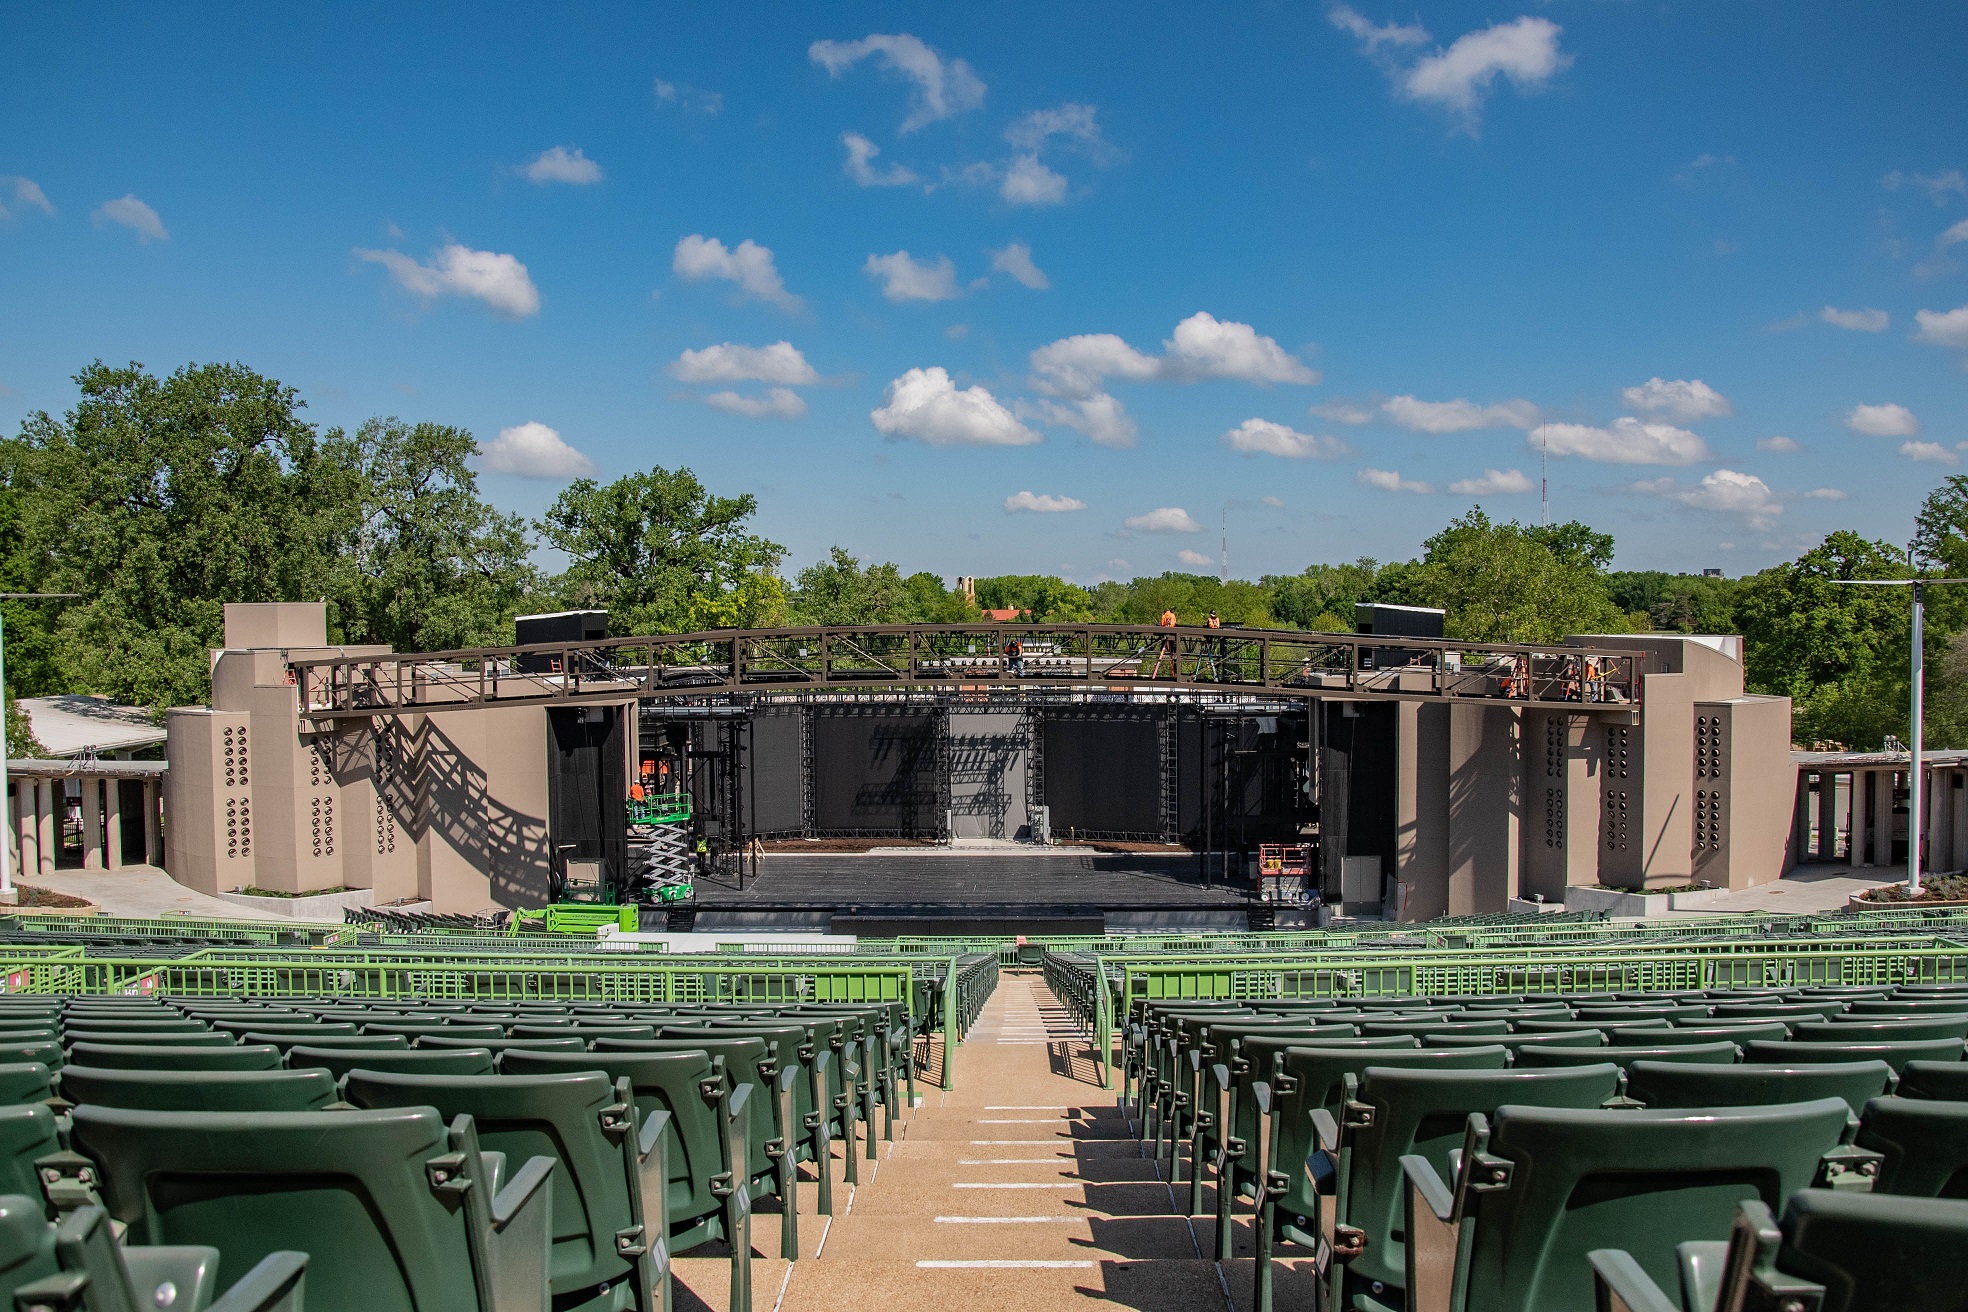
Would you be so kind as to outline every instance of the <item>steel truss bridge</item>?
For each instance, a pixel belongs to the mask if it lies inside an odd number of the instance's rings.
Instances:
[[[1494,704],[1586,711],[1633,710],[1639,704],[1645,656],[1627,649],[1496,644],[1276,630],[1129,625],[991,624],[848,626],[719,631],[426,653],[299,655],[288,661],[304,715],[319,722],[512,705],[567,705],[736,694],[928,691],[986,693],[993,688],[1030,687],[1126,692],[1202,692]]]

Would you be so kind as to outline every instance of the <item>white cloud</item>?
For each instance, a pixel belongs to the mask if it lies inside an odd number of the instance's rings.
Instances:
[[[1214,566],[1219,563],[1218,558],[1187,548],[1178,551],[1177,556],[1178,562],[1194,567],[1205,567]]]
[[[1204,311],[1179,322],[1160,357],[1144,355],[1115,334],[1086,334],[1060,339],[1031,352],[1032,386],[1046,395],[1070,398],[1090,397],[1100,392],[1105,378],[1190,382],[1212,379],[1229,379],[1257,383],[1316,384],[1321,376],[1284,350],[1271,338],[1259,335],[1247,324],[1218,320]]]
[[[1272,495],[1268,495],[1260,498],[1261,503],[1270,507],[1281,510],[1285,508],[1285,502],[1279,497]]]
[[[1830,325],[1850,330],[1876,333],[1886,330],[1890,325],[1890,317],[1887,311],[1875,309],[1843,310],[1827,305],[1820,312],[1819,319]]]
[[[1004,499],[1003,508],[1006,513],[1026,512],[1037,513],[1064,513],[1081,511],[1087,508],[1087,502],[1071,497],[1048,494],[1038,494],[1022,490]]]
[[[32,180],[21,176],[0,176],[0,188],[11,194],[12,204],[18,207],[38,209],[44,216],[52,217],[57,213],[40,186]],[[12,212],[4,205],[0,205],[0,221],[12,218]]]
[[[1759,450],[1775,453],[1795,453],[1802,450],[1801,445],[1789,437],[1777,435],[1759,439],[1756,445]]]
[[[1336,27],[1352,35],[1363,43],[1368,53],[1376,53],[1382,44],[1402,47],[1423,44],[1430,39],[1427,30],[1418,23],[1406,26],[1392,23],[1379,27],[1348,6],[1339,4],[1331,7],[1328,12],[1329,21]]]
[[[1264,453],[1287,458],[1334,459],[1350,454],[1352,448],[1336,438],[1299,432],[1285,425],[1259,418],[1251,418],[1221,435],[1220,442],[1233,450],[1249,454]]]
[[[1963,219],[1955,223],[1941,233],[1936,242],[1937,247],[1942,249],[1968,240],[1968,219]]]
[[[1473,120],[1482,100],[1499,74],[1506,77],[1521,90],[1537,88],[1572,62],[1557,46],[1561,28],[1547,19],[1526,16],[1459,37],[1448,49],[1423,58],[1404,75],[1398,85],[1412,99],[1439,103]]]
[[[149,205],[130,193],[122,197],[105,202],[94,211],[93,217],[97,227],[108,221],[124,227],[136,233],[141,244],[147,244],[153,240],[168,240],[169,235],[158,213]]]
[[[1685,422],[1698,419],[1728,416],[1734,412],[1729,400],[1700,380],[1668,380],[1655,377],[1640,386],[1624,388],[1621,394],[1627,405],[1645,413],[1663,416],[1675,422]]]
[[[1723,468],[1709,473],[1695,486],[1682,486],[1668,478],[1634,485],[1634,490],[1660,495],[1692,508],[1742,516],[1754,528],[1767,529],[1775,516],[1782,513],[1782,503],[1760,477]]]
[[[1356,471],[1356,480],[1361,484],[1392,492],[1419,494],[1432,494],[1435,489],[1431,484],[1421,481],[1405,479],[1396,471],[1367,467]]]
[[[1441,402],[1424,402],[1410,395],[1395,396],[1382,404],[1381,410],[1397,425],[1414,431],[1437,434],[1463,431],[1503,428],[1529,429],[1537,424],[1539,416],[1537,407],[1525,400],[1510,400],[1482,407],[1464,398]]]
[[[865,136],[854,132],[845,132],[840,139],[848,152],[843,166],[845,173],[861,187],[899,186],[914,184],[921,180],[916,172],[904,165],[893,164],[877,171],[870,162],[881,153],[879,148]]]
[[[1894,191],[1905,185],[1910,185],[1924,194],[1937,205],[1945,204],[1951,194],[1968,195],[1968,179],[1960,170],[1950,168],[1931,175],[1908,174],[1895,170],[1882,177],[1882,184],[1888,191]]]
[[[764,397],[754,397],[727,390],[711,393],[703,398],[707,405],[726,412],[754,418],[797,418],[807,414],[807,405],[799,395],[785,386],[770,387]]]
[[[1846,414],[1844,422],[1851,431],[1863,436],[1886,437],[1912,437],[1921,430],[1915,415],[1906,407],[1892,403],[1880,404],[1859,404]]]
[[[1017,155],[1004,172],[999,189],[1000,197],[1008,203],[1027,205],[1051,205],[1061,203],[1066,197],[1067,179],[1039,160],[1036,155]]]
[[[892,302],[924,301],[933,302],[954,299],[962,294],[956,283],[954,263],[946,256],[939,256],[935,264],[915,261],[905,249],[886,256],[869,255],[862,270],[869,276],[883,281],[883,295]]]
[[[1919,310],[1915,316],[1918,328],[1915,334],[1915,340],[1943,346],[1968,348],[1968,304],[1945,312]]]
[[[1632,417],[1622,417],[1603,427],[1561,423],[1546,423],[1530,431],[1528,445],[1558,456],[1576,456],[1605,463],[1656,465],[1689,465],[1709,458],[1711,453],[1704,439],[1693,432],[1663,423],[1644,422]]]
[[[809,47],[809,57],[836,78],[865,57],[876,55],[884,66],[915,84],[909,114],[899,129],[905,134],[938,120],[983,106],[987,88],[963,59],[945,60],[917,37],[907,34],[873,34],[856,41],[817,40]]]
[[[596,471],[589,458],[565,442],[556,430],[535,420],[502,429],[495,440],[480,449],[484,466],[493,472],[530,478],[553,479],[586,477]]]
[[[719,239],[693,234],[678,241],[673,258],[673,271],[687,280],[696,281],[714,278],[734,283],[744,295],[770,303],[790,312],[801,308],[802,299],[787,292],[775,264],[772,250],[747,238],[728,250]]]
[[[1110,156],[1113,148],[1105,140],[1098,124],[1096,107],[1077,103],[1066,103],[1054,108],[1031,111],[1014,122],[1004,133],[1005,140],[1022,154],[1037,155],[1057,137],[1098,159]]]
[[[1050,287],[1049,277],[1033,263],[1030,246],[1020,242],[1012,242],[1001,250],[991,252],[991,266],[994,271],[1006,273],[1025,287],[1035,290],[1044,290]]]
[[[541,153],[522,167],[521,172],[530,181],[536,184],[555,182],[582,185],[597,183],[603,180],[604,174],[600,166],[589,158],[578,148],[570,149],[563,146],[555,146]]]
[[[1354,426],[1372,423],[1377,411],[1365,405],[1341,400],[1316,404],[1307,409],[1313,417]]]
[[[1810,499],[1829,501],[1842,501],[1848,499],[1848,494],[1839,489],[1828,487],[1820,487],[1808,491],[1802,494],[1805,498]]]
[[[1956,464],[1957,456],[1947,448],[1937,443],[1925,441],[1908,441],[1901,444],[1897,451],[1900,456],[1919,462]]]
[[[448,295],[478,299],[499,314],[516,319],[532,316],[540,310],[540,296],[525,265],[510,254],[474,250],[454,242],[439,249],[426,264],[396,250],[355,249],[357,258],[384,266],[394,281],[405,290],[427,301]]]
[[[941,367],[914,368],[887,384],[883,405],[870,413],[875,428],[891,439],[913,439],[932,446],[971,445],[1002,446],[1030,445],[1043,440],[1039,434],[1021,424],[987,389],[976,385],[959,390]]]
[[[1162,507],[1124,519],[1124,528],[1133,532],[1156,533],[1196,533],[1202,531],[1202,526],[1193,519],[1186,510],[1178,507]]]
[[[1020,401],[1017,408],[1020,418],[1034,419],[1048,425],[1071,428],[1086,434],[1095,444],[1116,449],[1132,448],[1136,443],[1139,429],[1118,399],[1104,392],[1096,392],[1090,396],[1073,399],[1064,403],[1043,398],[1035,402]]]
[[[687,111],[694,111],[714,116],[721,112],[723,105],[722,93],[704,91],[658,78],[654,82],[654,92],[658,102],[674,105]]]
[[[1486,469],[1480,477],[1452,481],[1447,487],[1450,492],[1458,495],[1481,496],[1530,493],[1534,488],[1534,482],[1520,471],[1515,469],[1501,471],[1494,469]]]
[[[764,347],[755,347],[726,343],[695,350],[687,349],[667,368],[672,377],[687,383],[727,383],[752,381],[785,386],[809,385],[820,381],[820,376],[790,342],[783,340]]]

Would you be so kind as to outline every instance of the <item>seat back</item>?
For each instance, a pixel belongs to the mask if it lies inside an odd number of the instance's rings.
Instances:
[[[1630,1036],[1629,1042],[1638,1046],[1680,1046],[1718,1042],[1743,1043],[1752,1038],[1784,1039],[1789,1036],[1787,1024],[1779,1020],[1734,1024],[1677,1026],[1663,1031],[1648,1031]]]
[[[597,1072],[567,1072],[548,1075],[412,1074],[359,1069],[350,1073],[343,1088],[346,1100],[360,1109],[434,1107],[447,1122],[458,1115],[471,1115],[483,1150],[505,1152],[509,1163],[544,1155],[557,1161],[553,1199],[551,1272],[554,1294],[564,1295],[627,1276],[631,1260],[617,1251],[616,1235],[635,1224],[621,1146],[604,1128],[624,1124],[626,1109],[615,1109],[615,1089],[608,1077]]]
[[[34,1102],[0,1108],[0,1194],[23,1194],[38,1200],[43,1198],[43,1188],[35,1163],[38,1158],[60,1150],[55,1113],[44,1103]]]
[[[494,1054],[483,1048],[384,1051],[336,1048],[317,1048],[302,1046],[288,1052],[288,1067],[295,1070],[313,1068],[325,1070],[336,1080],[354,1070],[441,1075],[491,1075],[494,1070]]]
[[[1968,1199],[1968,1102],[1888,1097],[1876,1097],[1865,1105],[1855,1144],[1882,1154],[1879,1173],[1873,1183],[1873,1192],[1918,1197]]]
[[[54,1094],[51,1071],[42,1062],[0,1062],[0,1106],[42,1101]]]
[[[279,1050],[269,1045],[205,1047],[76,1043],[70,1050],[70,1058],[75,1064],[120,1069],[188,1070],[273,1070],[281,1067]]]
[[[61,1095],[71,1103],[162,1111],[303,1111],[323,1109],[336,1100],[335,1081],[325,1070],[184,1071],[180,1070],[129,1070],[70,1065],[60,1073]]]
[[[797,1126],[790,1097],[782,1107],[777,1100],[777,1063],[763,1037],[718,1032],[715,1037],[695,1037],[668,1039],[598,1038],[594,1043],[595,1053],[700,1051],[722,1060],[729,1086],[750,1085],[752,1090],[747,1102],[748,1159],[755,1176],[771,1176],[775,1164],[768,1148],[773,1141],[793,1134]]]
[[[1752,1062],[1804,1063],[1813,1062],[1843,1062],[1875,1059],[1884,1060],[1898,1072],[1910,1061],[1920,1060],[1961,1061],[1965,1044],[1960,1039],[1930,1039],[1866,1042],[1839,1042],[1835,1043],[1761,1040],[1752,1040],[1746,1045],[1745,1060]]]
[[[1458,1193],[1467,1258],[1458,1277],[1468,1292],[1466,1312],[1571,1312],[1594,1305],[1594,1282],[1587,1252],[1612,1247],[1624,1248],[1657,1284],[1671,1288],[1678,1281],[1677,1244],[1726,1234],[1742,1201],[1778,1202],[1811,1183],[1823,1155],[1838,1145],[1848,1117],[1847,1103],[1834,1098],[1782,1106],[1669,1111],[1604,1111],[1502,1106],[1487,1123],[1472,1117]],[[1436,1232],[1411,1233],[1411,1269],[1417,1249],[1440,1241]]]
[[[1961,1039],[1968,1036],[1968,1014],[1943,1014],[1916,1018],[1888,1017],[1842,1017],[1836,1020],[1800,1022],[1793,1026],[1791,1036],[1795,1040],[1813,1042],[1858,1042],[1918,1039]]]
[[[1723,1041],[1682,1045],[1641,1046],[1637,1044],[1620,1044],[1597,1048],[1573,1048],[1544,1045],[1527,1045],[1518,1050],[1516,1064],[1521,1068],[1541,1068],[1595,1064],[1602,1061],[1611,1061],[1624,1068],[1637,1061],[1645,1060],[1686,1063],[1729,1064],[1737,1060],[1740,1051],[1735,1043]]]
[[[64,1039],[68,1044],[82,1043],[136,1045],[157,1045],[177,1047],[226,1047],[234,1045],[235,1040],[230,1034],[203,1030],[188,1032],[164,1032],[107,1028],[82,1028],[71,1026],[65,1032]]]
[[[448,1173],[433,1168],[434,1161],[466,1150],[458,1127],[448,1127],[433,1108],[326,1112],[163,1112],[83,1105],[73,1112],[72,1146],[96,1165],[104,1207],[129,1228],[129,1243],[208,1244],[221,1248],[228,1269],[243,1272],[274,1251],[298,1249],[308,1253],[307,1288],[313,1305],[379,1312],[496,1312],[479,1304],[473,1209],[461,1189],[485,1188],[473,1153]]]
[[[1653,1108],[1687,1108],[1768,1105],[1837,1097],[1846,1101],[1854,1115],[1892,1086],[1892,1069],[1882,1061],[1811,1064],[1755,1063],[1712,1065],[1642,1060],[1627,1065],[1627,1096]]]
[[[1895,1091],[1898,1096],[1951,1101],[1968,1101],[1968,1062],[1918,1060],[1907,1063],[1900,1071],[1900,1083]]]
[[[1821,1284],[1826,1291],[1819,1312],[1968,1312],[1968,1284],[1962,1280],[1960,1256],[1968,1250],[1968,1202],[1900,1197],[1810,1189],[1790,1196],[1780,1222],[1781,1244],[1774,1263],[1781,1272]]]
[[[1538,1071],[1409,1069],[1369,1065],[1360,1075],[1357,1091],[1344,1110],[1336,1200],[1339,1221],[1365,1232],[1365,1250],[1348,1265],[1347,1285],[1377,1282],[1399,1288],[1405,1286],[1405,1252],[1402,1244],[1404,1181],[1400,1158],[1413,1153],[1427,1158],[1444,1178],[1452,1178],[1451,1155],[1462,1147],[1470,1113],[1490,1114],[1504,1104],[1597,1109],[1618,1093],[1619,1069],[1611,1063]],[[1296,1173],[1298,1163],[1284,1162],[1281,1169]]]

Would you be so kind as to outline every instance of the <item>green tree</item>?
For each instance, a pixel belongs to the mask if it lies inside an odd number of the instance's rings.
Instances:
[[[342,629],[350,641],[385,643],[407,652],[510,643],[511,623],[537,585],[537,572],[527,559],[531,545],[524,518],[497,513],[479,497],[475,477],[466,460],[478,449],[471,434],[453,426],[388,419],[369,420],[353,436],[331,431],[323,444],[346,472],[358,506],[343,561],[351,576],[342,583]]]
[[[785,549],[748,529],[757,507],[754,496],[714,497],[689,469],[654,468],[602,485],[591,479],[578,479],[561,493],[538,524],[545,541],[572,558],[559,583],[568,602],[607,607],[612,631],[623,636],[771,625],[784,616],[785,584],[777,573]]]
[[[1051,575],[1008,575],[980,578],[975,582],[978,605],[985,610],[1014,608],[1026,612],[1033,622],[1070,623],[1091,620],[1094,616],[1093,599],[1086,589]]]
[[[1905,579],[1909,574],[1903,554],[1894,546],[1841,530],[1795,560],[1743,580],[1734,608],[1746,646],[1746,680],[1751,692],[1790,696],[1793,702],[1793,735],[1799,742],[1832,741],[1857,749],[1878,748],[1888,733],[1904,733],[1907,720],[1906,674],[1911,613],[1905,589],[1846,585],[1850,579]]]
[[[335,547],[350,526],[346,473],[326,457],[294,391],[239,364],[188,365],[162,381],[135,364],[113,369],[99,361],[75,376],[82,396],[66,416],[30,415],[4,458],[12,489],[18,492],[16,542],[36,559],[35,581],[42,589],[83,594],[58,612],[56,665],[63,686],[157,707],[205,701],[209,691],[208,649],[223,644],[222,603],[327,597],[336,583]]]
[[[946,588],[940,576],[922,570],[907,577],[903,583],[909,594],[912,618],[917,622],[947,624],[967,623],[978,619],[978,607],[964,592]]]
[[[1376,561],[1364,557],[1350,564],[1313,564],[1298,575],[1264,577],[1260,584],[1270,591],[1269,610],[1278,621],[1297,628],[1325,632],[1352,632],[1355,604],[1372,598],[1382,569]]]
[[[1375,600],[1445,608],[1447,636],[1474,642],[1557,643],[1569,634],[1625,631],[1625,618],[1609,599],[1594,547],[1552,549],[1548,533],[1513,522],[1495,524],[1476,506],[1427,541],[1421,561],[1383,571]]]
[[[1523,530],[1525,537],[1544,546],[1556,557],[1565,562],[1586,565],[1597,571],[1603,572],[1609,569],[1615,553],[1615,543],[1612,535],[1598,531],[1579,521],[1575,520],[1553,525],[1526,526]]]
[[[841,547],[834,546],[827,559],[807,567],[795,578],[791,601],[792,619],[802,625],[900,624],[915,620],[915,596],[893,563],[870,564],[864,568],[857,558]]]
[[[1270,611],[1271,591],[1261,585],[1242,580],[1220,581],[1217,577],[1169,571],[1159,576],[1135,578],[1128,586],[1128,597],[1118,608],[1115,618],[1119,623],[1156,624],[1164,610],[1173,610],[1182,625],[1202,625],[1213,609],[1225,624],[1264,627],[1274,624]]]

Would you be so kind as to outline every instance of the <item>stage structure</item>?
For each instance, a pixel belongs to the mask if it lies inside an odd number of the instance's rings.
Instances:
[[[1259,845],[1311,846],[1326,899],[1407,918],[1502,909],[1513,896],[1559,900],[1575,885],[1739,887],[1777,877],[1787,866],[1793,784],[1787,700],[1744,696],[1739,639],[1656,635],[1583,636],[1558,647],[1462,643],[1407,631],[1355,635],[1094,625],[878,626],[599,639],[593,613],[539,618],[588,636],[505,648],[419,655],[327,645],[320,605],[228,606],[226,649],[215,654],[213,706],[170,712],[168,858],[173,875],[196,889],[372,889],[377,902],[429,900],[439,912],[542,903],[565,881],[631,886],[633,793],[686,811],[691,858],[733,868],[757,837],[1105,840],[1187,844],[1217,879],[1245,879]]]

